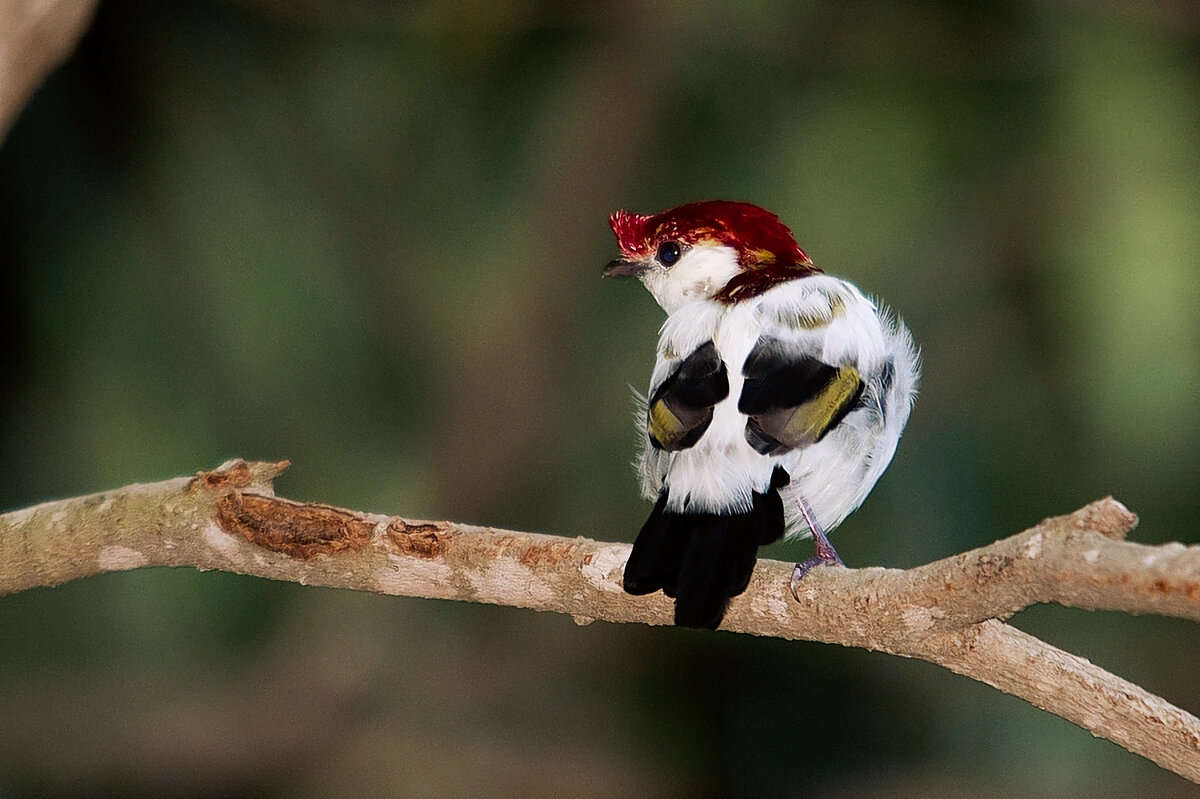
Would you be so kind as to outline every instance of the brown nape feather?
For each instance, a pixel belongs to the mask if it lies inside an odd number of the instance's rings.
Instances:
[[[821,273],[820,268],[810,262],[795,264],[769,264],[739,272],[712,299],[725,304],[731,304],[758,296],[774,286],[781,283]]]

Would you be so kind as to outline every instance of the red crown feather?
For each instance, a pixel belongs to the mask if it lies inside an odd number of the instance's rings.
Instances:
[[[724,201],[704,201],[686,204],[652,215],[642,215],[621,210],[611,215],[610,223],[623,256],[636,259],[650,257],[663,241],[674,240],[686,244],[713,241],[736,249],[740,263],[748,268],[773,265],[783,267],[796,266],[814,269],[806,253],[797,245],[789,228],[775,215],[758,206],[748,203]]]

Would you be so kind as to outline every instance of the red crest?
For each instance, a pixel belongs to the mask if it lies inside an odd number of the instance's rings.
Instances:
[[[751,270],[767,266],[786,267],[800,267],[803,272],[818,271],[806,254],[796,243],[790,230],[777,216],[754,204],[725,201],[704,201],[687,204],[651,215],[641,215],[621,210],[611,215],[610,223],[623,256],[632,259],[642,259],[652,256],[662,242],[673,240],[688,245],[706,241],[714,241],[737,250],[740,264]]]

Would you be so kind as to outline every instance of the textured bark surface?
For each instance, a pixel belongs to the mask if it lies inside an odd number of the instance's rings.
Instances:
[[[1157,614],[1200,620],[1200,547],[1137,545],[1122,540],[1138,518],[1109,497],[985,547],[910,570],[823,568],[808,575],[798,602],[789,591],[792,564],[760,559],[748,591],[731,602],[722,630],[859,647],[930,661],[1016,696],[1075,723],[1193,781],[1200,782],[1200,719],[1127,681],[1005,624],[1003,620],[1033,603],[1052,602],[1073,607]],[[479,602],[567,613],[581,623],[597,620],[663,625],[672,623],[672,602],[660,594],[635,598],[622,592],[621,575],[630,545],[377,515],[273,497],[272,481],[288,464],[232,461],[211,472],[40,505],[0,516],[0,595],[96,574],[152,566],[185,566],[387,594]]]

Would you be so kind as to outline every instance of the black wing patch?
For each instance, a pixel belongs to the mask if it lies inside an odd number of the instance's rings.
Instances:
[[[725,364],[721,361],[713,342],[709,341],[682,361],[676,371],[662,382],[649,401],[647,416],[647,430],[652,444],[655,448],[671,451],[684,450],[696,444],[711,423],[714,406],[729,395],[729,384]]]
[[[754,346],[743,367],[745,382],[738,406],[740,412],[747,415],[746,440],[760,454],[777,455],[818,442],[854,408],[862,396],[864,383],[856,369],[849,365],[834,367],[811,356],[796,356],[780,340],[763,338]]]

